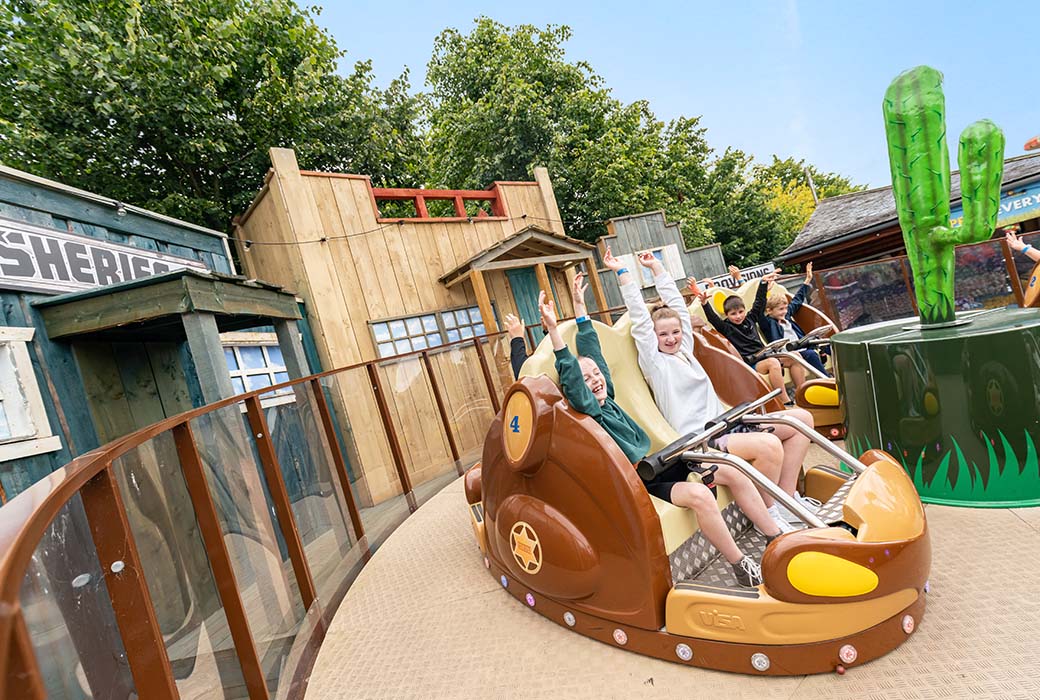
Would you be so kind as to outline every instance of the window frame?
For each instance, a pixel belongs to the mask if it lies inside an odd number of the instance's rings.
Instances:
[[[19,397],[24,406],[23,420],[27,421],[34,432],[0,439],[0,463],[56,451],[62,449],[61,438],[52,431],[28,349],[28,344],[34,339],[35,327],[0,327],[0,345],[8,347],[14,367],[14,377],[4,382],[0,381],[0,401],[4,400],[4,386],[16,385]],[[4,409],[9,425],[11,412]]]
[[[432,352],[440,352],[445,346],[487,334],[486,323],[482,316],[479,323],[468,322],[464,324],[446,325],[444,316],[448,313],[455,314],[460,311],[481,313],[477,304],[465,304],[457,306],[418,313],[368,320],[367,324],[377,360],[391,359],[398,355],[425,350]],[[379,340],[376,335],[376,324],[386,324],[388,328],[394,321],[403,321],[406,325],[406,336],[399,338],[393,337],[392,332],[389,340]],[[407,334],[407,321],[413,319],[421,319],[433,315],[437,324],[437,331],[424,330],[421,334]],[[425,348],[415,348],[411,340],[420,337],[426,338],[435,332],[441,336],[441,342],[436,345],[427,344]],[[462,337],[461,332],[458,340],[448,340],[448,332],[467,327],[473,331],[469,337]],[[395,352],[391,355],[380,355],[379,345],[388,343],[395,344]],[[410,349],[404,352],[397,352],[396,343],[407,339]],[[484,333],[476,333],[477,325],[484,326]]]
[[[280,347],[276,333],[231,332],[221,334],[221,345],[223,350],[231,350],[239,367],[234,370],[227,368],[234,392],[234,379],[242,378],[244,392],[255,391],[248,387],[247,377],[267,374],[273,385],[281,382],[275,380],[275,374],[285,372],[288,378],[288,369],[283,365],[272,364],[267,347]],[[295,392],[289,387],[271,395],[261,394],[261,407],[265,408],[295,402]],[[240,347],[260,347],[265,364],[264,368],[245,368],[239,351]]]

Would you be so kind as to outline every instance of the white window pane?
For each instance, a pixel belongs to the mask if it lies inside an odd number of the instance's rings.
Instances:
[[[443,343],[441,335],[438,333],[427,334],[426,338],[428,345],[431,347],[439,346]]]
[[[400,354],[410,352],[412,348],[411,347],[410,340],[406,339],[395,341],[395,349],[397,354]]]
[[[269,374],[256,374],[246,378],[248,390],[253,391],[251,390],[259,389],[264,387],[271,386],[271,379]]]
[[[469,325],[464,327],[460,328],[461,338],[473,338],[473,329]]]
[[[228,348],[224,348],[224,353],[227,366],[229,370],[234,370],[238,369],[238,363],[232,348]]]
[[[469,315],[465,309],[462,309],[455,311],[455,315],[457,323],[460,326],[469,323]]]
[[[267,352],[270,366],[285,367],[284,359],[281,350],[279,346],[267,346]]]
[[[379,343],[378,348],[380,357],[385,357],[390,356],[394,354],[394,348],[393,343]]]
[[[468,310],[470,321],[473,323],[477,323],[482,321],[482,316],[479,307],[472,307]]]
[[[413,349],[417,350],[426,349],[427,345],[425,337],[420,335],[411,339]]]
[[[455,327],[456,323],[454,314],[450,310],[442,313],[443,322],[446,328],[451,328]]]
[[[388,324],[384,323],[373,324],[373,332],[376,342],[384,342],[390,340],[391,338]]]
[[[481,323],[474,326],[474,335],[485,335],[486,331],[485,326]]]
[[[258,346],[240,346],[238,350],[242,363],[243,368],[248,369],[258,369],[266,367],[266,363],[263,354],[262,349]]]
[[[232,377],[231,382],[232,382],[233,390],[235,394],[240,394],[246,391],[244,382],[243,378],[239,377]]]
[[[391,321],[389,326],[392,337],[396,339],[406,337],[407,333],[404,321],[403,320]]]
[[[438,324],[437,326],[436,316],[431,314],[432,315],[422,316],[422,323],[425,330],[429,332],[436,331],[438,330]]]
[[[0,439],[11,438],[11,433],[10,428],[4,407],[3,402],[0,402]]]
[[[446,333],[448,342],[452,342],[457,341],[460,339],[459,331],[454,329],[449,329]]]
[[[406,326],[409,335],[417,335],[423,332],[422,322],[417,316],[412,318],[406,319]]]

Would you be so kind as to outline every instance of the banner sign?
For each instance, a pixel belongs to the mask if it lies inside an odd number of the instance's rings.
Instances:
[[[66,293],[94,288],[186,268],[207,270],[202,262],[34,225],[18,221],[0,219],[0,289],[13,289],[47,293]]]
[[[741,270],[741,279],[738,283],[730,274],[721,275],[710,278],[717,286],[728,288],[735,288],[747,281],[754,279],[760,278],[774,271],[777,267],[772,262]]]
[[[1035,183],[1022,189],[1012,190],[1002,195],[998,215],[997,227],[1004,226],[1040,216],[1040,183]],[[963,209],[960,205],[951,209],[951,227],[955,228],[961,226],[963,222]]]

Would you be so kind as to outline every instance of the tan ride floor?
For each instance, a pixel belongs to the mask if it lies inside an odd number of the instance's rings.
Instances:
[[[545,619],[502,591],[485,569],[472,535],[460,478],[420,508],[387,541],[358,577],[333,621],[314,668],[307,693],[307,700],[389,698],[746,698],[755,700],[802,698],[864,700],[974,698],[1040,699],[1040,509],[967,509],[927,506],[933,549],[931,588],[924,622],[910,640],[886,656],[842,675],[830,674],[802,677],[753,677],[686,667],[626,652],[573,633]]]

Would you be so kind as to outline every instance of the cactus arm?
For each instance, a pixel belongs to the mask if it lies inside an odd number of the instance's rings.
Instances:
[[[940,237],[940,242],[958,244],[979,242],[990,238],[995,230],[999,212],[1002,169],[1005,145],[1004,133],[990,120],[979,120],[965,128],[960,137],[958,158],[961,180],[962,204],[964,219],[961,227],[951,230],[947,236]]]

